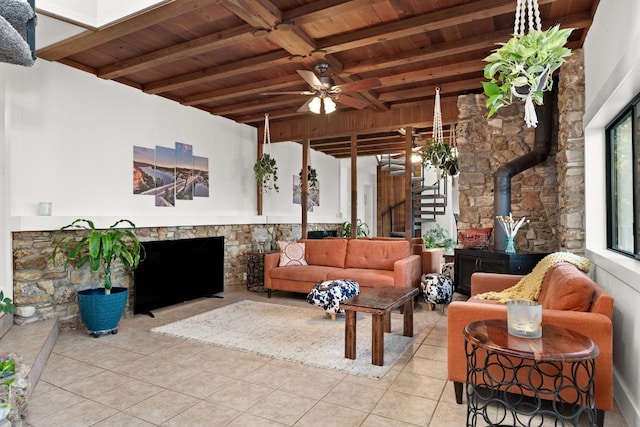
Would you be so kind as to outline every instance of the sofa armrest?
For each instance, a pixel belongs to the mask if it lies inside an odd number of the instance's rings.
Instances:
[[[542,313],[543,333],[545,324],[550,324],[579,332],[590,337],[600,347],[600,354],[596,359],[596,380],[596,405],[598,409],[610,410],[613,404],[612,337],[612,322],[605,316],[597,313],[562,310],[552,310],[544,309]],[[466,361],[465,344],[463,332],[467,324],[476,321],[491,319],[507,319],[506,305],[476,301],[455,301],[449,304],[447,316],[448,358],[448,378],[453,382],[466,383]]]
[[[421,253],[422,260],[422,269],[421,274],[436,273],[441,273],[442,269],[442,263],[443,259],[444,249],[438,248],[424,248]]]
[[[492,273],[487,273],[477,272],[472,274],[471,279],[471,290],[470,294],[471,296],[490,291],[501,291],[514,285],[524,276],[518,275]]]
[[[420,255],[411,255],[399,260],[394,263],[394,286],[413,287],[418,287],[420,282],[421,270],[422,263]]]
[[[273,268],[279,266],[280,254],[278,251],[277,253],[269,253],[265,254],[264,259],[264,286],[267,290],[272,288],[271,281],[271,275],[270,273]]]

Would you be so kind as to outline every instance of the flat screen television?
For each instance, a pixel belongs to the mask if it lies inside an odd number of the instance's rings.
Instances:
[[[139,264],[134,273],[134,314],[143,313],[149,313],[155,309],[198,298],[214,295],[224,290],[224,237],[199,238],[143,242],[146,256]]]

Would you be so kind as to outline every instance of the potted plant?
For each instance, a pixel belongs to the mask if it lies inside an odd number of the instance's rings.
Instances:
[[[449,250],[453,248],[455,244],[455,242],[449,235],[447,231],[438,224],[435,225],[426,230],[426,231],[423,235],[423,237],[425,248],[441,248],[445,250]]]
[[[511,104],[514,96],[518,98],[524,98],[528,96],[538,105],[543,105],[543,91],[551,89],[553,84],[552,73],[565,62],[565,58],[571,55],[571,50],[564,47],[573,29],[561,29],[557,25],[543,32],[531,28],[527,34],[515,34],[507,43],[499,43],[500,47],[484,59],[488,64],[484,67],[484,77],[491,80],[483,83],[483,89],[488,98],[486,104],[489,109],[488,118],[492,117],[498,109]]]
[[[112,287],[112,263],[119,260],[126,269],[131,271],[138,266],[144,249],[132,230],[136,227],[130,220],[122,219],[116,222],[107,229],[96,229],[92,221],[84,219],[76,219],[72,223],[62,227],[56,232],[57,238],[51,258],[55,265],[63,258],[65,269],[70,263],[79,269],[88,264],[91,272],[99,271],[103,278],[103,288],[84,289],[78,292],[78,300],[81,316],[90,334],[96,337],[108,332],[117,333],[117,326],[124,311],[128,295],[128,289],[123,287]],[[72,230],[80,230],[78,234],[64,233]],[[118,228],[121,224],[128,225],[131,229]]]
[[[314,189],[317,185],[317,171],[312,166],[308,165],[307,168],[308,171],[307,176],[308,184],[310,189]],[[302,183],[303,178],[302,173],[302,168],[299,173],[300,184],[301,183]]]
[[[430,165],[441,170],[445,174],[453,176],[458,173],[458,158],[455,151],[448,142],[439,142],[432,138],[430,138],[425,146],[419,151],[422,158],[422,163],[423,167],[427,167]]]
[[[369,226],[360,219],[357,219],[356,228],[356,236],[352,236],[352,226],[350,221],[346,221],[341,224],[338,230],[338,235],[341,237],[364,237],[369,235]]]
[[[6,378],[12,376],[15,372],[15,363],[14,359],[10,357],[0,358],[0,422],[7,418],[11,410],[11,402],[12,386],[16,378]]]
[[[0,290],[0,314],[4,313],[9,314],[13,314],[15,311],[15,307],[12,302],[11,298],[7,297],[5,297],[3,291]]]
[[[258,159],[254,165],[254,171],[256,179],[264,190],[268,191],[272,189],[279,193],[279,188],[277,184],[277,179],[278,181],[276,160],[266,153]]]

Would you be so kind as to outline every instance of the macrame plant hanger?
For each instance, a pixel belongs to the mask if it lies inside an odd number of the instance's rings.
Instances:
[[[432,137],[436,146],[442,146],[444,142],[442,118],[440,102],[440,88],[437,86],[434,104],[434,117]],[[440,178],[441,168],[439,167],[444,160],[442,159],[431,159],[432,163],[439,165],[436,167],[437,179],[439,183]]]
[[[269,114],[265,112],[265,119],[263,137],[263,146],[266,145],[267,147],[267,154],[271,157],[270,143],[270,139],[269,118]]]
[[[514,36],[521,36],[525,34],[525,27],[528,22],[528,31],[534,30],[541,31],[541,22],[538,3],[538,0],[517,0],[514,29]],[[514,96],[525,101],[525,114],[524,119],[528,127],[536,127],[538,122],[537,116],[533,102],[533,94],[530,90],[528,94],[522,94],[518,93],[515,87],[511,87],[511,91]],[[544,81],[549,70],[549,67],[540,75],[540,81]],[[538,87],[540,91],[540,82]],[[535,18],[535,27],[534,25]]]

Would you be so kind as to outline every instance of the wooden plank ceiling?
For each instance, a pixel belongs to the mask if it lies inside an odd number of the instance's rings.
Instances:
[[[311,147],[339,158],[350,156],[350,135],[357,133],[358,155],[404,152],[405,141],[401,132],[409,127],[424,139],[430,135],[433,118],[433,102],[436,86],[441,90],[444,127],[457,119],[457,95],[481,92],[483,60],[498,43],[507,40],[513,31],[516,0],[214,0],[175,0],[103,28],[92,29],[37,51],[40,58],[61,63],[177,102],[256,127],[260,136],[266,112],[270,117],[272,142],[310,140]],[[338,102],[338,111],[325,115],[297,111],[311,97],[301,93],[264,96],[264,92],[305,92],[310,87],[296,70],[316,71],[314,66],[325,62],[330,68],[326,74],[339,86],[370,78],[379,78],[379,86],[346,94],[368,105],[360,110]],[[581,48],[599,0],[538,0],[545,29],[557,23],[574,29],[569,48]]]

